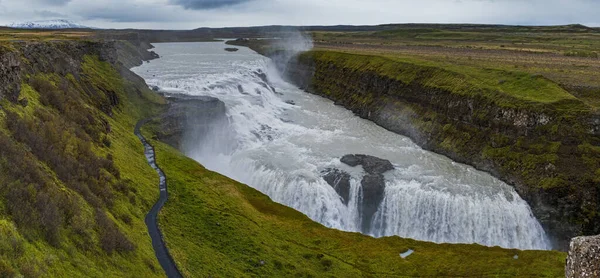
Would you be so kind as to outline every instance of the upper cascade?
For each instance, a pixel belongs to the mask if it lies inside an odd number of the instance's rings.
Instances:
[[[18,23],[13,23],[7,26],[7,27],[23,29],[88,29],[92,27],[90,27],[75,23],[71,21],[64,19],[57,19],[53,20],[48,20],[34,21]]]

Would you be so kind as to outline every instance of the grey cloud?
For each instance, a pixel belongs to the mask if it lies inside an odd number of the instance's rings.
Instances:
[[[52,11],[46,10],[36,10],[35,12],[35,16],[36,15],[43,18],[67,18],[68,16],[64,14]]]
[[[213,27],[263,25],[315,25],[409,23],[439,22],[448,23],[529,24],[535,25],[580,23],[593,26],[600,25],[598,14],[600,7],[600,0],[394,0],[190,0],[13,0],[0,0],[0,24],[52,18],[69,18],[81,24],[98,27],[115,28],[190,29],[201,27]]]
[[[43,4],[51,6],[63,6],[72,1],[70,0],[36,0],[34,1],[40,4]]]
[[[231,6],[248,2],[250,2],[253,0],[170,0],[171,4],[179,5],[187,9],[198,10],[209,9],[213,9]]]
[[[108,22],[127,23],[131,23],[135,22],[139,23],[162,22],[168,22],[178,20],[177,16],[171,11],[163,6],[157,5],[140,5],[129,2],[122,2],[117,5],[115,1],[102,4],[100,3],[93,5],[76,5],[75,9],[78,16],[86,20],[104,21]]]

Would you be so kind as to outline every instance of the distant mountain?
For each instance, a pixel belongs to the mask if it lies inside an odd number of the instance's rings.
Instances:
[[[26,29],[82,29],[91,28],[86,26],[74,23],[68,20],[60,19],[55,20],[49,20],[35,21],[20,23],[14,23],[7,26],[13,28]]]

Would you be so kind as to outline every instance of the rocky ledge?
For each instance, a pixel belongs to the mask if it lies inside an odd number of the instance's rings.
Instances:
[[[395,169],[390,161],[367,155],[357,154],[344,155],[339,161],[351,167],[362,166],[365,173],[361,181],[361,188],[360,193],[362,197],[359,201],[358,207],[361,218],[361,231],[367,234],[370,232],[372,219],[379,206],[383,200],[385,189],[385,182],[383,174],[388,171]],[[350,185],[351,175],[341,169],[330,168],[323,171],[323,177],[326,182],[333,187],[340,196],[344,204],[348,205],[350,195],[351,183]]]
[[[217,98],[202,96],[174,95],[165,96],[169,103],[167,111],[161,115],[159,131],[157,134],[158,139],[180,150],[186,150],[185,139],[190,137],[199,138],[208,131],[210,127],[220,119],[226,117],[226,111],[225,104]],[[156,91],[160,88],[151,88]]]
[[[565,274],[567,278],[598,277],[600,277],[600,235],[596,236],[586,237],[577,237],[571,240],[567,261]]]

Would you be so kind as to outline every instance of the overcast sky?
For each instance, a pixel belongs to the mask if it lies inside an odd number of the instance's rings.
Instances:
[[[591,26],[600,26],[600,0],[90,0],[0,0],[0,25],[27,21],[53,19],[68,19],[91,27],[108,28],[194,29],[200,27],[246,26],[269,25],[314,25],[408,23],[483,23],[504,24],[549,25],[579,23]]]

